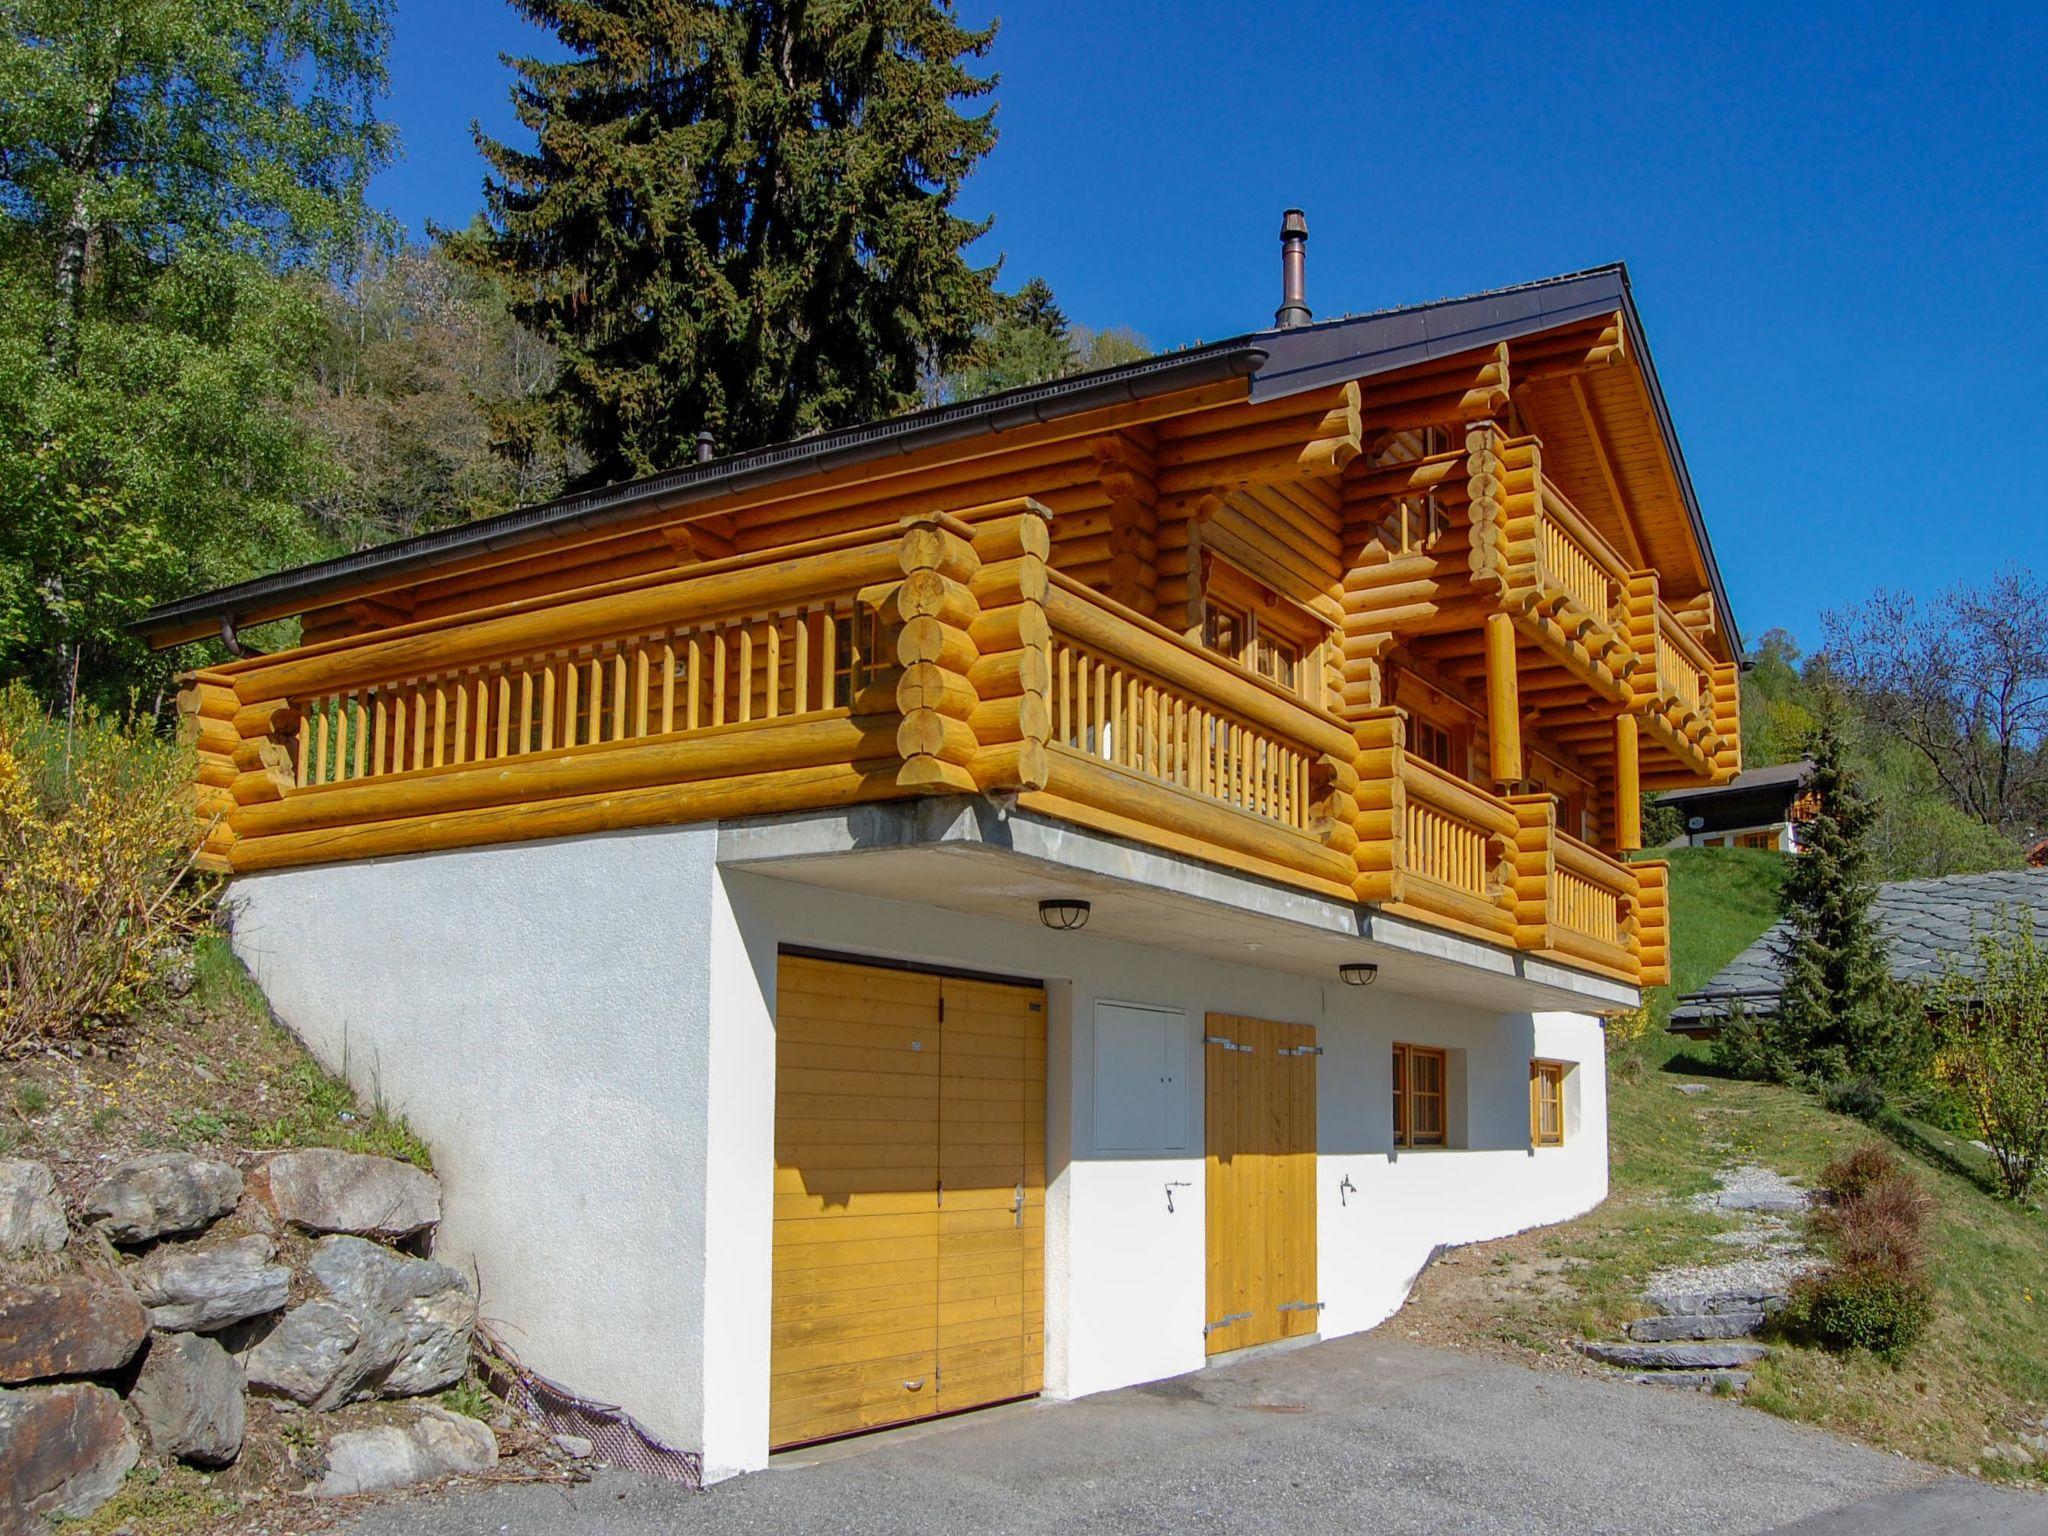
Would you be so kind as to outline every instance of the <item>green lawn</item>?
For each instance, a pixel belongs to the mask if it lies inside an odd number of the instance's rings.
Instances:
[[[1710,1049],[1663,1033],[1669,995],[1651,1001],[1657,1024],[1648,1038],[1620,1054],[1610,1073],[1611,1198],[1587,1217],[1492,1246],[1492,1293],[1462,1303],[1458,1325],[1520,1350],[1567,1358],[1572,1338],[1611,1336],[1645,1310],[1639,1298],[1645,1276],[1666,1264],[1717,1262],[1733,1253],[1708,1239],[1736,1222],[1690,1209],[1683,1197],[1713,1187],[1718,1168],[1751,1161],[1811,1183],[1830,1158],[1882,1134],[1796,1090],[1727,1079],[1713,1069]],[[1937,1130],[1900,1121],[1890,1135],[1935,1199],[1934,1266],[1940,1309],[1929,1334],[1896,1365],[1781,1343],[1758,1372],[1749,1400],[1758,1407],[1951,1467],[2048,1482],[2048,1459],[2028,1470],[1983,1460],[1983,1448],[2048,1428],[2048,1215],[1997,1197],[1984,1154]],[[1674,993],[1699,987],[1773,921],[1782,856],[1751,851],[1684,849],[1673,854]],[[1680,1093],[1680,1083],[1702,1085],[1703,1093]],[[1563,1285],[1530,1277],[1563,1276]]]

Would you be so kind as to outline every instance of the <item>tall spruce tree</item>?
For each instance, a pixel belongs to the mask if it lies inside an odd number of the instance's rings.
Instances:
[[[740,449],[881,416],[916,402],[921,376],[952,364],[996,311],[993,268],[972,265],[964,249],[989,227],[952,211],[963,182],[996,141],[992,109],[962,110],[992,92],[995,78],[972,72],[995,33],[961,26],[949,0],[514,0],[522,14],[553,32],[571,53],[566,62],[516,59],[515,105],[537,142],[531,152],[478,135],[488,164],[489,233],[460,243],[471,259],[499,267],[519,294],[516,316],[560,349],[562,368],[549,397],[566,435],[588,453],[590,483],[643,474],[686,460],[698,431],[708,428],[723,449]]]
[[[1801,830],[1801,853],[1792,861],[1779,897],[1788,932],[1779,957],[1783,981],[1778,1016],[1766,1029],[1773,1075],[1835,1082],[1857,1074],[1894,1081],[1907,1069],[1912,1034],[1909,1010],[1896,1006],[1883,944],[1869,915],[1874,897],[1867,841],[1878,811],[1846,757],[1844,706],[1830,688],[1823,692],[1809,751],[1815,765],[1807,786],[1816,808]]]

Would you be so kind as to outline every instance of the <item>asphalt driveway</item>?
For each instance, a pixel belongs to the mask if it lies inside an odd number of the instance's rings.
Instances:
[[[1365,1334],[1072,1403],[1020,1405],[842,1445],[700,1493],[609,1473],[578,1489],[513,1485],[366,1510],[345,1527],[352,1536],[648,1536],[658,1533],[885,1533],[889,1536],[1082,1532],[1353,1533],[1666,1536],[1779,1532],[1792,1536],[2048,1536],[2048,1497],[1978,1485],[1732,1404],[1616,1381],[1526,1368]]]

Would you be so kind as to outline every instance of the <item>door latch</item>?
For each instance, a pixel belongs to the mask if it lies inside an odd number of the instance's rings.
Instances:
[[[1170,1181],[1165,1184],[1166,1201],[1169,1214],[1175,1213],[1175,1208],[1173,1191],[1178,1188],[1192,1187],[1188,1181]]]
[[[1021,1181],[1016,1185],[1013,1203],[1013,1225],[1021,1228],[1025,1202],[1024,1186]]]

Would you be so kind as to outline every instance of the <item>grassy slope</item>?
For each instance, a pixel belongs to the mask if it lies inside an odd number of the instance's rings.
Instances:
[[[1609,1094],[1613,1197],[1586,1218],[1494,1245],[1475,1259],[1489,1283],[1481,1291],[1453,1280],[1420,1297],[1424,1335],[1492,1338],[1512,1353],[1565,1363],[1570,1338],[1607,1336],[1641,1313],[1641,1280],[1658,1266],[1725,1260],[1730,1250],[1707,1239],[1735,1223],[1689,1209],[1682,1197],[1713,1187],[1715,1171],[1748,1160],[1810,1182],[1828,1160],[1877,1134],[1794,1090],[1729,1080],[1714,1073],[1707,1050],[1658,1031],[1614,1064]],[[2048,1479],[2048,1467],[2024,1474],[1980,1460],[1984,1446],[2040,1430],[2048,1407],[2048,1216],[1995,1197],[1983,1155],[1939,1132],[1913,1126],[1897,1139],[1936,1200],[1935,1267],[1941,1307],[1930,1334],[1897,1366],[1783,1344],[1759,1372],[1751,1403],[1947,1466]],[[1773,919],[1779,855],[1738,851],[1679,850],[1673,861],[1676,991],[1698,987]],[[1676,1091],[1681,1081],[1706,1085],[1699,1096]]]

